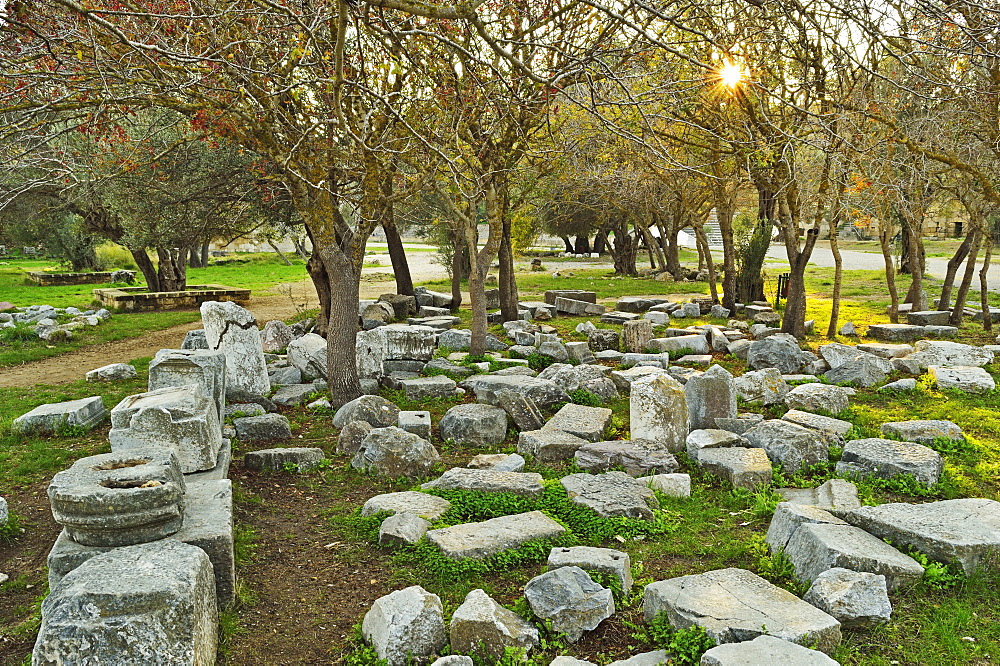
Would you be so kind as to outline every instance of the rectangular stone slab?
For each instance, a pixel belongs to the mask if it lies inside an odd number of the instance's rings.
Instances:
[[[473,490],[481,492],[508,492],[519,495],[530,496],[538,496],[544,492],[543,478],[540,474],[486,469],[452,468],[437,479],[422,485],[423,489],[460,490]]]
[[[198,547],[205,551],[212,563],[216,582],[216,592],[219,605],[226,606],[235,599],[235,577],[231,481],[226,480],[187,483],[184,523],[181,529],[169,538]],[[85,546],[72,541],[64,529],[59,535],[48,556],[49,588],[54,589],[64,576],[95,556],[115,549],[111,547]]]
[[[54,431],[64,424],[71,426],[78,426],[88,430],[99,424],[107,414],[101,396],[94,396],[73,401],[40,405],[29,412],[15,419],[11,426],[11,430],[16,433],[40,432],[45,433]]]
[[[967,574],[986,564],[991,553],[993,566],[1000,566],[1000,502],[987,499],[956,499],[920,504],[895,503],[862,507],[844,515],[844,519],[881,539],[885,539],[898,546],[912,546],[934,560],[945,562],[957,562]]]
[[[717,644],[743,642],[767,634],[801,645],[812,647],[830,653],[841,641],[840,623],[831,616],[747,570],[730,568],[655,582],[645,587],[643,607],[647,624],[661,612],[666,612],[674,629],[683,629],[696,625],[701,626]]]
[[[426,533],[427,538],[441,549],[444,554],[452,559],[471,558],[481,559],[521,545],[532,540],[556,538],[567,531],[564,527],[538,510],[525,513],[500,517],[477,523],[467,523],[441,529],[431,530]]]

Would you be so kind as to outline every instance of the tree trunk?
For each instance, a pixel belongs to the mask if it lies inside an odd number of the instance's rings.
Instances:
[[[968,255],[973,243],[974,233],[970,225],[969,232],[947,263],[946,276],[942,288],[937,309],[941,311],[948,310],[950,305],[951,293],[957,271]]]
[[[451,234],[453,248],[451,274],[451,285],[452,297],[451,310],[454,311],[458,310],[462,303],[461,281],[463,277],[465,265],[465,248],[464,241],[461,236],[461,232],[455,227],[451,227]]]
[[[208,267],[209,263],[209,255],[210,241],[205,241],[202,245],[200,249],[201,257],[201,267]]]
[[[393,217],[391,205],[387,205],[381,222],[386,238],[388,249],[395,278],[397,294],[413,296],[413,285],[407,259],[399,231]]]
[[[160,290],[168,292],[179,291],[184,291],[186,287],[187,248],[161,248],[156,248],[158,260],[157,274],[158,274]]]
[[[589,237],[586,235],[578,235],[575,240],[575,244],[573,250],[574,254],[581,254],[590,255],[590,246]]]
[[[636,263],[638,251],[638,239],[629,234],[627,222],[618,222],[610,248],[614,262],[615,274],[633,276],[638,274]]]
[[[498,253],[499,266],[498,281],[501,317],[504,322],[517,320],[518,316],[518,291],[514,273],[513,252],[511,238],[511,226],[509,214],[503,209],[502,235]]]
[[[737,295],[741,302],[746,303],[765,300],[762,268],[770,244],[776,208],[775,195],[765,185],[757,184],[758,196],[758,223],[746,246],[741,253],[741,260],[736,281]]]
[[[358,330],[358,312],[360,272],[342,253],[329,250],[321,253],[324,265],[328,267],[326,274],[328,278],[329,306],[328,333],[326,337],[328,380],[331,404],[336,408],[360,396],[361,390],[356,364],[356,338]]]
[[[306,264],[306,268],[315,286],[319,302],[319,310],[317,314],[314,332],[326,338],[329,328],[331,305],[331,279],[327,272],[322,259],[315,249],[315,244],[313,244],[314,249]],[[353,308],[355,316],[354,326],[357,327],[357,302]]]
[[[880,244],[886,270],[886,281],[890,299],[889,318],[892,323],[898,323],[898,312],[899,300],[895,277],[895,267],[890,244],[890,229],[885,223],[880,226]]]
[[[153,292],[157,292],[161,291],[159,278],[156,269],[145,248],[134,249],[128,248],[137,266],[142,273],[146,281],[148,291]]]
[[[565,247],[565,252],[570,253],[570,254],[574,253],[574,245],[570,240],[568,236],[563,236],[559,237],[563,240]]]
[[[200,260],[200,245],[195,244],[190,247],[187,252],[188,260],[188,267],[193,268],[202,268],[203,266]]]
[[[593,252],[599,255],[603,255],[606,250],[606,235],[602,232],[598,232],[595,236],[593,247]]]
[[[715,267],[708,240],[703,227],[696,227],[695,230],[697,240],[700,246],[704,248],[704,252],[706,264],[709,276],[710,295],[714,304],[719,302]]]
[[[814,227],[807,230],[804,247],[794,252],[794,257],[790,257],[790,268],[785,310],[782,320],[782,332],[788,333],[800,339],[805,338],[805,329],[804,325],[807,301],[804,280],[804,273],[820,230]],[[797,246],[799,241],[795,236],[786,241]]]
[[[985,331],[992,331],[992,313],[989,303],[988,282],[987,278],[991,259],[993,243],[993,234],[991,229],[986,230],[986,244],[984,256],[984,262],[979,274],[980,280],[980,286],[981,306],[983,314],[983,327]]]
[[[485,293],[485,279],[490,265],[500,246],[503,222],[500,218],[499,199],[494,183],[490,183],[485,189],[485,206],[490,229],[488,238],[482,250],[478,250],[478,233],[474,211],[468,216],[469,220],[465,230],[465,238],[470,257],[469,291],[472,316],[470,347],[470,356],[481,357],[486,353],[487,312]]]
[[[923,279],[925,262],[924,257],[923,242],[918,230],[911,229],[908,236],[909,271],[911,275],[911,282],[904,302],[913,304],[915,308],[922,305]]]
[[[286,266],[291,266],[292,264],[288,258],[283,254],[275,243],[270,239],[266,241]]]
[[[723,278],[722,282],[723,296],[723,306],[729,309],[731,313],[735,314],[736,293],[736,276],[735,245],[732,226],[733,216],[732,208],[727,207],[723,208],[716,206],[717,217],[723,244]]]
[[[961,325],[964,314],[965,305],[974,275],[978,254],[982,239],[982,234],[977,230],[973,232],[974,237],[971,249],[968,258],[965,272],[957,293],[955,306],[952,310],[949,322],[952,326],[957,326]]]
[[[827,338],[833,338],[838,334],[839,314],[843,271],[842,266],[842,257],[839,248],[839,244],[837,236],[837,228],[840,217],[838,213],[831,217],[830,224],[830,245],[835,265],[835,269],[830,322],[827,331]],[[839,201],[837,208],[839,212]]]
[[[675,281],[679,281],[683,279],[682,268],[679,258],[679,245],[677,239],[677,232],[672,229],[669,233],[662,225],[658,225],[661,235],[661,240],[666,239],[665,260],[665,269],[673,276]]]

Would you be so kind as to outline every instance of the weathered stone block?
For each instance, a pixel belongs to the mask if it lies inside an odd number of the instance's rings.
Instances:
[[[376,600],[372,607],[366,614],[362,623],[362,633],[366,641],[374,647],[380,659],[385,659],[389,666],[404,666],[414,659],[426,658],[434,654],[446,644],[447,640],[443,616],[443,607],[439,597],[428,592],[419,586],[413,586],[391,593]]]
[[[232,302],[207,301],[201,305],[202,320],[209,349],[224,352],[226,359],[226,391],[237,390],[256,395],[266,394],[270,388],[260,335],[255,318],[248,310]]]
[[[12,432],[21,434],[34,433],[44,434],[53,432],[64,426],[72,426],[79,427],[89,430],[102,422],[107,413],[100,395],[77,400],[58,403],[43,404],[16,418],[11,425]]]
[[[943,459],[936,451],[920,444],[875,438],[850,441],[845,445],[841,460],[837,465],[837,474],[849,474],[874,475],[880,478],[888,479],[904,474],[912,474],[916,480],[929,486],[937,483],[943,470]]]
[[[615,606],[611,590],[595,583],[585,571],[575,566],[567,566],[551,570],[530,580],[525,587],[525,597],[534,614],[541,618],[551,621],[553,630],[565,634],[568,642],[573,643],[579,640],[586,631],[595,629],[602,621],[615,613]]]
[[[518,495],[531,496],[539,496],[544,492],[543,477],[537,473],[512,472],[489,469],[451,468],[437,479],[422,485],[423,489],[456,490],[472,490],[480,492],[506,492]]]
[[[533,540],[553,539],[565,533],[566,528],[539,511],[504,516],[476,523],[461,524],[450,527],[428,531],[426,535],[429,540],[440,548],[444,555],[453,559],[468,558],[480,559],[516,547]]]

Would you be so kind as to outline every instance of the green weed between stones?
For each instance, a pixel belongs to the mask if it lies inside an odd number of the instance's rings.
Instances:
[[[706,651],[715,646],[715,642],[702,627],[696,625],[676,631],[671,625],[666,612],[659,612],[650,622],[646,631],[646,639],[657,647],[666,651],[671,659],[670,663],[687,666],[695,666],[700,663],[701,657]]]

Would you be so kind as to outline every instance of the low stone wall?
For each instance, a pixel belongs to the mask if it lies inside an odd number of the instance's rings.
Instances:
[[[29,279],[43,286],[58,286],[88,284],[106,284],[112,281],[112,272],[59,273],[52,273],[36,271],[27,272]]]
[[[185,291],[163,292],[149,292],[143,287],[134,287],[94,289],[93,294],[106,308],[121,311],[137,311],[173,309],[198,307],[205,301],[230,301],[242,305],[249,305],[251,290],[230,288],[222,285],[189,285]]]

